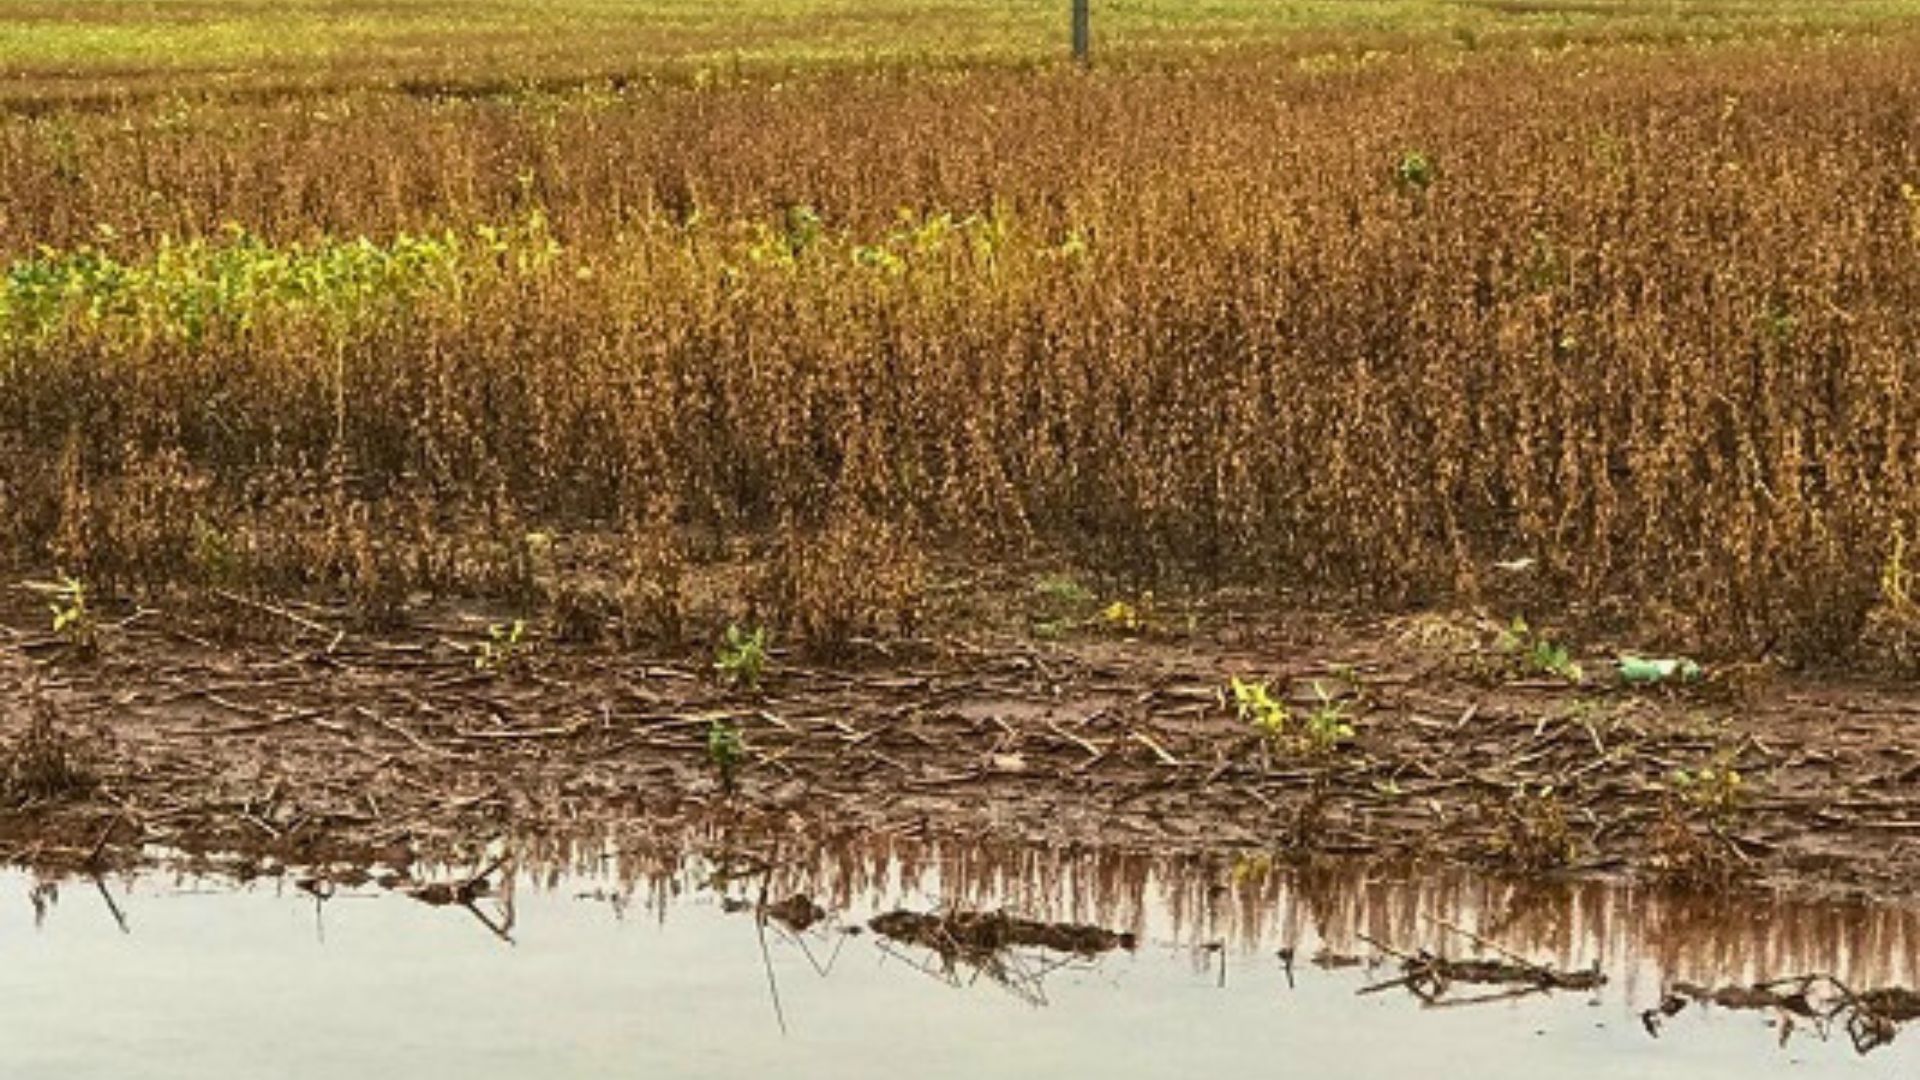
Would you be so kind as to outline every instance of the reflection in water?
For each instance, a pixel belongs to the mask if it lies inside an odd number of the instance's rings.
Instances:
[[[663,918],[677,899],[718,879],[764,880],[770,896],[806,896],[829,912],[881,908],[900,895],[920,895],[941,906],[971,910],[1007,910],[1048,922],[1092,924],[1161,944],[1197,947],[1218,943],[1243,952],[1269,951],[1309,940],[1340,953],[1363,952],[1367,941],[1458,951],[1460,937],[1448,925],[1560,969],[1584,969],[1598,960],[1635,995],[1655,993],[1672,982],[1749,983],[1808,970],[1831,974],[1859,987],[1915,983],[1920,909],[1689,893],[1601,881],[1515,882],[1459,871],[1363,869],[1339,865],[1288,870],[1257,860],[1166,858],[1110,852],[974,847],[863,840],[812,848],[803,855],[754,854],[690,860],[671,850],[615,855],[585,848],[533,852],[522,859],[550,889],[583,875],[615,884],[620,907],[635,903]]]
[[[1901,1024],[1920,1017],[1920,994],[1900,986],[1856,989],[1830,974],[1814,973],[1715,989],[1684,982],[1676,983],[1658,1005],[1642,1012],[1642,1021],[1649,1034],[1657,1037],[1665,1023],[1692,1003],[1710,1004],[1729,1009],[1771,1012],[1777,1016],[1782,1046],[1802,1022],[1809,1024],[1818,1037],[1824,1040],[1836,1026],[1843,1031],[1856,1051],[1863,1054],[1893,1042]]]
[[[555,994],[636,995],[649,1015],[705,1022],[721,1007],[743,1053],[777,1064],[824,1036],[809,996],[831,992],[860,1023],[899,1023],[906,1002],[919,1011],[899,1039],[965,1041],[982,993],[1024,1007],[1059,1006],[1074,1019],[1035,1030],[1100,1032],[1073,1053],[1112,1058],[1112,1075],[1165,1075],[1123,1051],[1149,1017],[1174,1009],[1184,1025],[1224,1024],[1209,1049],[1221,1069],[1263,1060],[1283,1033],[1288,1053],[1312,1059],[1312,1037],[1364,1014],[1367,1029],[1414,1047],[1423,1039],[1513,1040],[1553,1016],[1563,1032],[1605,1029],[1567,1041],[1566,1060],[1593,1065],[1593,1055],[1687,1054],[1687,1046],[1718,1046],[1729,1075],[1743,1074],[1705,1012],[1746,1017],[1732,1035],[1775,1056],[1836,1032],[1843,1057],[1822,1057],[1824,1068],[1845,1065],[1844,1048],[1877,1049],[1920,1010],[1913,967],[1920,911],[1686,895],[1592,882],[1515,884],[1462,873],[1276,867],[1259,860],[1161,858],[1111,853],[854,841],[790,850],[708,836],[691,857],[672,847],[535,844],[421,881],[352,873],[282,879],[237,894],[194,871],[60,883],[0,874],[23,888],[55,978],[92,974],[57,952],[80,904],[106,912],[97,924],[129,944],[115,971],[152,953],[155,966],[177,965],[178,903],[204,903],[214,935],[195,944],[192,964],[212,964],[260,905],[298,903],[323,956],[380,946],[360,963],[425,971],[511,963],[509,989],[539,1019]],[[643,929],[677,960],[597,967]],[[1560,1070],[1552,1046],[1519,1041],[1511,1075],[1551,1075]],[[1446,1034],[1412,1026],[1415,1004],[1446,1007]],[[521,1075],[484,1061],[462,1063],[462,1076]],[[734,972],[724,999],[700,996],[717,971]],[[1024,1075],[1011,1059],[989,1070],[955,1069],[952,1074]],[[584,1064],[551,1075],[638,1075]],[[734,1071],[668,1065],[665,1075],[734,1075]],[[529,973],[553,957],[560,987]],[[1173,988],[1197,986],[1217,997],[1165,997]],[[1005,1017],[983,1029],[1005,1035],[1023,1029]],[[907,993],[927,982],[942,984],[935,999]],[[1706,1075],[1698,1058],[1672,1075]],[[1773,1027],[1757,1040],[1750,1011]],[[292,946],[257,943],[260,957]]]
[[[1505,1001],[1551,991],[1595,991],[1614,978],[1630,1000],[1651,1000],[1645,1026],[1656,1037],[1677,1000],[1776,1013],[1783,1042],[1802,1020],[1822,1039],[1838,1023],[1861,1052],[1885,1045],[1920,1009],[1909,1008],[1920,910],[1678,892],[1594,881],[1505,882],[1465,872],[1395,872],[1339,866],[1283,871],[1263,861],[1175,858],[1023,848],[950,847],[864,840],[814,849],[804,858],[754,863],[775,895],[810,896],[834,911],[876,907],[903,893],[924,895],[948,911],[1015,911],[1039,921],[1100,925],[1134,940],[1179,946],[1226,979],[1226,946],[1243,953],[1274,952],[1291,961],[1297,942],[1313,941],[1328,968],[1348,957],[1399,961],[1390,975],[1361,992],[1403,987],[1430,1006]],[[1033,1004],[1045,1003],[1044,977],[1083,958],[1069,949],[1057,960],[1010,950],[998,953],[936,952],[910,962],[918,970],[959,985],[965,968]],[[684,859],[628,860],[626,879],[660,915],[687,886]],[[1791,987],[1802,982],[1840,988],[1811,1004]],[[1443,999],[1451,983],[1494,987],[1483,995]]]

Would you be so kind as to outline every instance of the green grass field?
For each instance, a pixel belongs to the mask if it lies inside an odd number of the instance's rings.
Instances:
[[[479,86],[858,65],[888,67],[1034,63],[1060,58],[1066,49],[1067,0],[404,0],[11,0],[0,7],[0,93],[13,101],[147,91],[426,85]],[[1604,41],[1610,47],[1875,31],[1920,16],[1911,0],[1340,0],[1094,0],[1097,55],[1109,63],[1130,63],[1279,47],[1305,58],[1424,49],[1458,52],[1517,47],[1550,49]]]

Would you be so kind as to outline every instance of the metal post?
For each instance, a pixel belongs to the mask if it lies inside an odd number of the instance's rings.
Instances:
[[[1072,47],[1074,61],[1086,65],[1090,59],[1090,0],[1072,0]]]

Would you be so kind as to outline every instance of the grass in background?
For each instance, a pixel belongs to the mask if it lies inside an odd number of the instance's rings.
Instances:
[[[0,98],[20,107],[125,94],[350,88],[477,89],[648,77],[695,78],[853,67],[911,70],[954,65],[1027,64],[1060,59],[1065,49],[1067,1],[959,0],[732,0],[491,0],[485,4],[444,0],[153,0],[23,0],[0,9]],[[1218,0],[1095,0],[1095,44],[1103,62],[1183,62],[1211,54],[1277,49],[1320,64],[1371,52],[1555,49],[1584,44],[1681,43],[1884,31],[1920,16],[1912,0],[1800,3],[1781,0]]]

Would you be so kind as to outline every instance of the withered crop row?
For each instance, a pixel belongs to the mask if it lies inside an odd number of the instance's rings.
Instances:
[[[1381,605],[1472,598],[1502,563],[1529,559],[1542,596],[1690,646],[1832,658],[1911,629],[1920,497],[1920,39],[1488,58],[1457,68],[1384,64],[1316,74],[1250,57],[1158,69],[812,76],[786,81],[447,102],[364,93],[0,119],[0,557],[22,573],[58,569],[122,590],[202,586],[347,593],[372,606],[423,590],[511,593],[555,547],[668,606],[685,566],[740,556],[781,568],[764,599],[807,632],[830,637],[906,616],[927,561],[1052,555],[1143,581],[1269,585]]]

